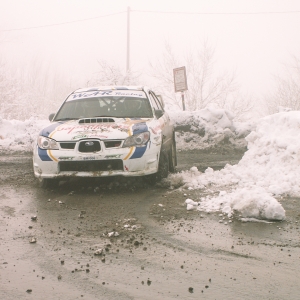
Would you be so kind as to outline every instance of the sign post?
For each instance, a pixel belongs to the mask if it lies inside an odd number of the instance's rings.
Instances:
[[[181,92],[182,103],[182,107],[185,112],[185,108],[184,91],[187,90],[188,90],[187,83],[186,70],[185,66],[183,67],[181,67],[173,69],[174,81],[175,92]]]

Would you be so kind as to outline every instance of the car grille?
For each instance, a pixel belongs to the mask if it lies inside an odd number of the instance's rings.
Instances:
[[[87,172],[106,171],[119,170],[123,170],[123,161],[120,159],[117,159],[113,160],[108,160],[94,161],[96,160],[90,161],[63,161],[59,162],[59,168],[60,172],[66,171]]]
[[[96,140],[85,140],[80,142],[79,145],[78,151],[84,153],[90,153],[97,152],[101,150],[100,142]]]
[[[61,142],[60,145],[61,148],[64,149],[74,149],[76,144],[75,142]]]
[[[100,141],[88,140],[83,141],[79,142],[79,152],[87,153],[91,153],[100,151],[101,150],[101,146]],[[104,141],[105,148],[120,148],[122,144],[122,140],[111,140],[107,141]],[[61,149],[74,150],[76,145],[76,142],[60,142],[60,147]],[[93,144],[89,143],[92,142]],[[88,142],[88,144],[85,143]]]
[[[113,140],[111,141],[104,141],[105,148],[119,148],[121,146],[122,142],[121,140]]]

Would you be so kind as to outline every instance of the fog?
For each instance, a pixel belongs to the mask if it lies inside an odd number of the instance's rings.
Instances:
[[[214,58],[216,72],[233,72],[241,90],[252,95],[253,101],[259,104],[259,99],[274,89],[274,75],[281,73],[285,65],[290,63],[291,57],[299,54],[300,44],[300,36],[298,32],[300,25],[300,1],[294,0],[275,2],[270,0],[258,1],[231,0],[221,1],[162,1],[115,0],[110,2],[102,0],[66,0],[62,1],[38,0],[1,0],[0,5],[0,57],[6,68],[21,73],[26,77],[32,66],[37,69],[45,69],[45,73],[59,75],[68,83],[65,92],[80,85],[87,85],[99,70],[99,60],[119,68],[125,74],[126,70],[127,44],[127,10],[130,6],[130,69],[140,76],[140,82],[146,85],[151,85],[153,80],[149,67],[150,62],[155,65],[163,60],[163,56],[167,42],[178,59],[178,67],[186,65],[190,53],[198,53],[205,40],[215,49]],[[172,68],[168,71],[172,74]]]

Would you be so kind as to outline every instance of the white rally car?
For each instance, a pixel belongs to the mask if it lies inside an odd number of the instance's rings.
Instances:
[[[63,180],[73,177],[139,176],[147,176],[151,181],[167,177],[169,171],[174,172],[177,163],[175,137],[173,124],[164,109],[163,100],[147,87],[128,86],[124,87],[112,86],[114,87],[98,87],[79,89],[70,94],[60,107],[56,114],[52,114],[48,117],[52,124],[41,130],[34,148],[33,159],[34,174],[39,180],[41,187],[50,187]]]

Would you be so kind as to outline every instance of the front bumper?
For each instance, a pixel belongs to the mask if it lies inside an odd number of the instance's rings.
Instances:
[[[143,152],[143,155],[133,155],[139,150],[134,147],[130,148],[121,148],[99,153],[81,153],[63,150],[54,150],[48,151],[39,149],[38,146],[35,147],[33,155],[33,166],[35,178],[57,178],[80,177],[94,177],[125,176],[129,177],[136,176],[142,176],[156,173],[158,169],[158,165],[160,149],[160,145],[155,145],[152,143],[151,148],[147,145]]]

